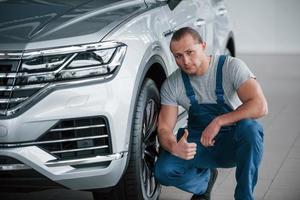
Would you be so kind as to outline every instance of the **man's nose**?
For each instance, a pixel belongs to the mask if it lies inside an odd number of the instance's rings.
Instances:
[[[189,56],[184,55],[183,58],[183,63],[186,65],[188,65],[190,60],[188,57]]]

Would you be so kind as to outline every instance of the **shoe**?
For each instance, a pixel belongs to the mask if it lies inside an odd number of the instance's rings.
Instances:
[[[211,173],[210,180],[209,180],[207,189],[204,194],[198,195],[194,194],[191,199],[192,200],[210,200],[211,192],[214,184],[217,178],[218,174],[218,173],[217,169],[213,168],[215,169],[211,169]]]

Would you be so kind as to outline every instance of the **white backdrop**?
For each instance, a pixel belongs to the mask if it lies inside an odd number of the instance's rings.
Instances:
[[[237,53],[256,54],[300,54],[300,0],[225,0],[230,18],[232,22],[235,34]]]

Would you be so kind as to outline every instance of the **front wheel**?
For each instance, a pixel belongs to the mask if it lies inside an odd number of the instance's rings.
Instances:
[[[156,132],[160,101],[159,92],[153,80],[147,78],[143,83],[137,100],[133,118],[133,124],[131,137],[130,156],[128,167],[124,176],[116,188],[109,194],[107,199],[126,200],[157,200],[159,196],[161,187],[160,185],[154,177],[154,165],[157,159],[159,146]],[[103,194],[93,193],[95,200],[101,199],[105,199]]]

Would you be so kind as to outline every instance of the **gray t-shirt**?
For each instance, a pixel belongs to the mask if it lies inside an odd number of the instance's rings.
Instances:
[[[236,109],[241,103],[236,91],[243,83],[251,78],[255,78],[254,74],[250,71],[246,64],[240,59],[228,56],[224,63],[223,70],[223,83],[224,95],[225,103],[231,107],[231,108]],[[195,92],[198,103],[216,103],[216,97],[215,93],[216,83],[216,74],[219,57],[219,55],[213,55],[208,69],[204,75],[200,76],[189,76],[194,92]],[[176,106],[179,105],[184,107],[187,111],[190,105],[190,101],[186,95],[184,84],[181,75],[181,71],[179,68],[171,74],[163,84],[161,90],[161,104],[166,105],[172,105]]]

